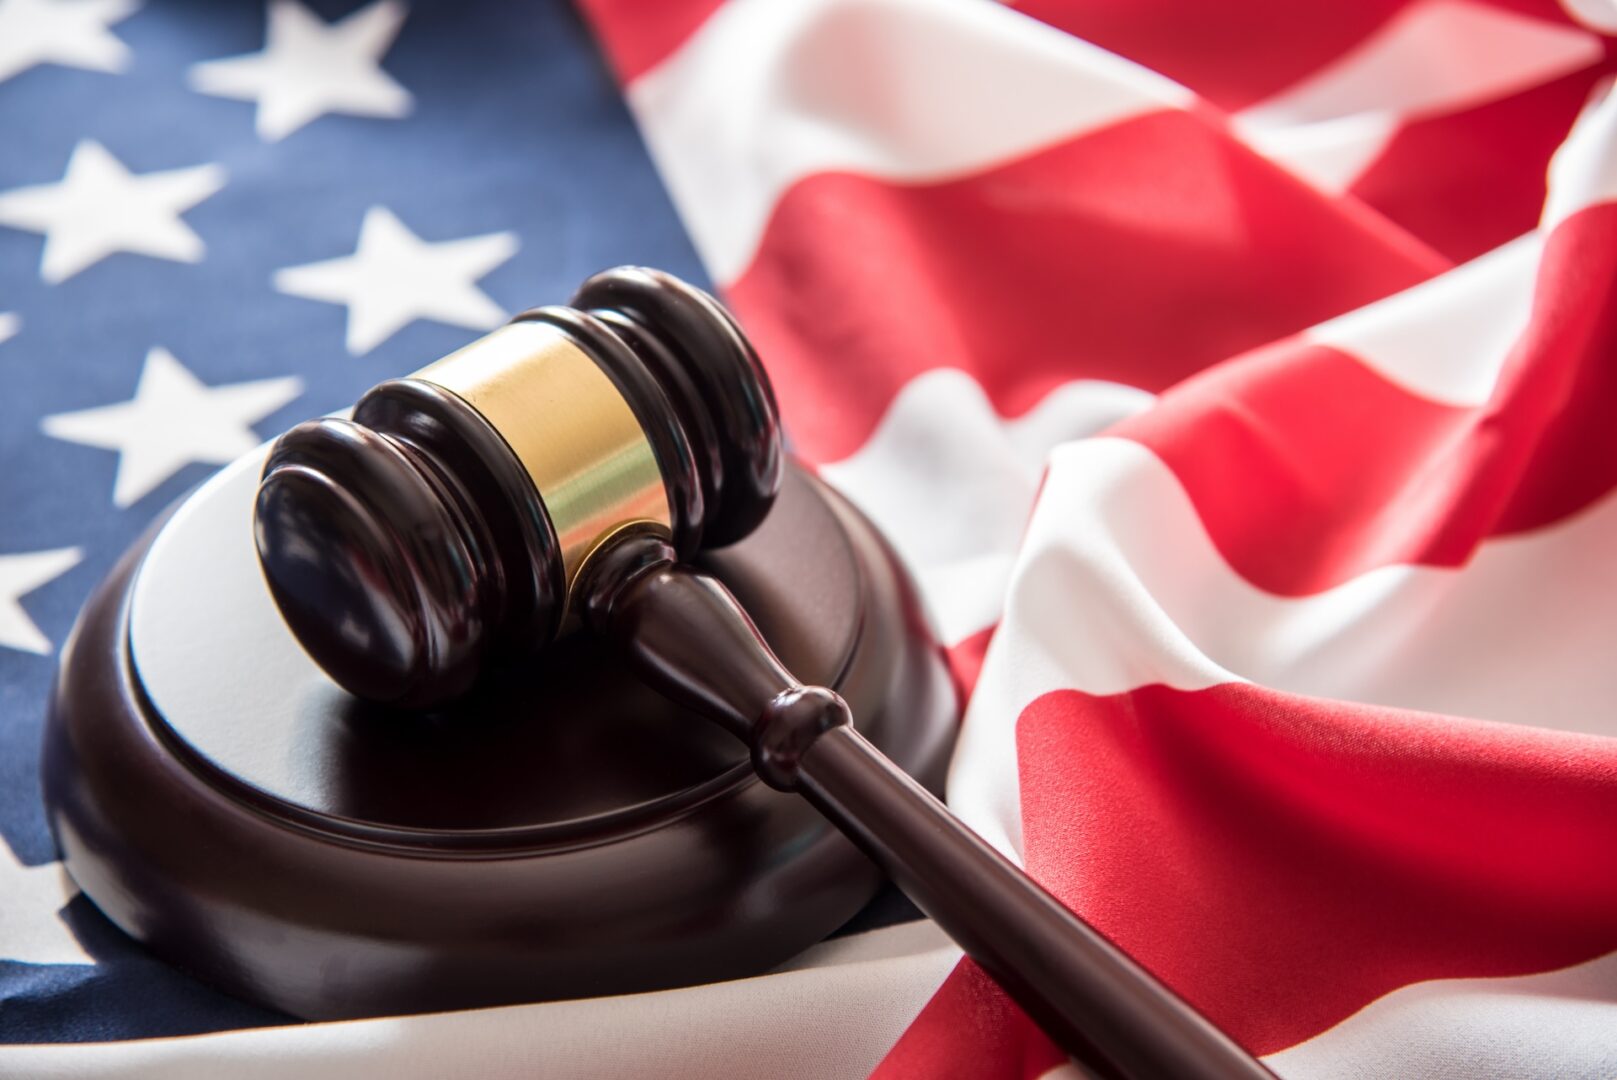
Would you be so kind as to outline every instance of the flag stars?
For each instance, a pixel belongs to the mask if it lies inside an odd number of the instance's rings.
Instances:
[[[0,312],[0,343],[4,343],[16,335],[21,327],[21,318],[15,313]]]
[[[130,506],[188,464],[225,464],[255,448],[261,442],[251,426],[293,400],[303,389],[298,377],[282,377],[216,386],[204,385],[165,348],[155,347],[148,353],[133,399],[126,402],[48,416],[41,421],[43,432],[56,439],[119,452],[112,502],[119,507]]]
[[[108,29],[138,9],[138,0],[0,0],[0,83],[38,64],[51,63],[84,69],[116,73],[125,70],[131,57],[129,48]]]
[[[203,241],[179,216],[219,190],[226,180],[223,168],[212,164],[134,175],[97,141],[83,140],[74,149],[61,182],[0,191],[0,224],[46,236],[40,268],[43,281],[58,284],[115,252],[126,252],[190,263],[201,261],[205,248]]]
[[[59,861],[33,867],[22,864],[4,838],[0,836],[0,895],[5,901],[0,907],[0,955],[7,960],[33,964],[90,964],[94,962],[84,950],[59,914],[78,892]]]
[[[257,102],[256,131],[263,141],[276,142],[329,112],[369,117],[399,118],[409,114],[412,96],[379,66],[407,16],[407,7],[396,0],[378,0],[330,25],[295,0],[273,0],[268,11],[265,48],[260,52],[200,63],[190,69],[192,88],[207,95]]]
[[[26,553],[0,554],[0,647],[42,655],[51,652],[51,643],[20,604],[21,598],[65,573],[81,560],[81,552],[76,547]]]
[[[513,256],[519,246],[515,234],[504,232],[441,242],[422,241],[385,207],[372,207],[364,218],[355,254],[277,271],[273,282],[279,292],[348,306],[347,347],[351,354],[365,354],[415,319],[429,319],[477,330],[493,329],[506,319],[505,312],[476,285],[477,281]]]

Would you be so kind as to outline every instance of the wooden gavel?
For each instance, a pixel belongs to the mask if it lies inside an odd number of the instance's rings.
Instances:
[[[1073,1057],[1107,1078],[1249,1080],[1273,1074],[956,818],[856,731],[843,698],[827,688],[803,685],[784,668],[724,584],[684,564],[700,550],[738,541],[765,518],[784,466],[771,386],[750,344],[723,308],[705,293],[659,271],[621,267],[590,278],[566,307],[539,308],[410,377],[379,384],[360,399],[350,420],[323,418],[294,427],[271,450],[256,498],[255,538],[265,577],[286,622],[311,657],[341,686],[360,697],[409,709],[429,709],[467,693],[486,673],[533,654],[577,623],[617,644],[644,682],[743,739],[759,776],[773,788],[802,794],[855,842]]]

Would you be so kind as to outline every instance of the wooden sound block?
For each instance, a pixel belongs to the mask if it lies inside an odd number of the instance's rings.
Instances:
[[[128,553],[88,602],[65,650],[44,743],[46,807],[70,875],[114,922],[169,961],[236,995],[307,1018],[340,1018],[637,991],[707,982],[765,971],[833,932],[873,896],[881,881],[875,867],[806,803],[758,781],[739,742],[644,688],[600,645],[577,632],[473,701],[430,717],[390,712],[348,698],[307,659],[281,622],[256,566],[250,515],[262,450],[228,468],[191,496]],[[795,466],[770,517],[750,538],[703,561],[742,600],[783,660],[803,679],[833,687],[847,699],[863,732],[899,765],[938,792],[957,721],[956,696],[907,578],[870,524],[827,488]]]

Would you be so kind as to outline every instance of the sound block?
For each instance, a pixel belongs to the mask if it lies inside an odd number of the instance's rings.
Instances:
[[[390,712],[347,697],[304,656],[281,621],[258,571],[251,533],[251,504],[264,451],[229,466],[180,505],[127,554],[89,600],[64,650],[44,743],[46,807],[69,874],[110,919],[165,959],[240,997],[312,1020],[652,990],[764,972],[831,933],[873,897],[881,881],[874,866],[800,798],[770,790],[753,775],[741,743],[641,686],[608,652],[579,632],[455,710],[425,716]],[[793,466],[771,516],[750,538],[704,561],[736,593],[785,662],[804,679],[835,687],[851,704],[858,724],[896,763],[938,792],[957,721],[956,696],[909,581],[871,524],[816,479]]]

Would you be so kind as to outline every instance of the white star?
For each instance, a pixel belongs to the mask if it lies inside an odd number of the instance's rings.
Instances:
[[[348,305],[347,349],[355,355],[367,352],[416,318],[431,319],[473,329],[492,329],[505,320],[505,312],[474,284],[513,255],[519,246],[515,234],[504,232],[435,243],[422,241],[385,207],[371,207],[364,219],[354,255],[278,270],[273,282],[281,293]]]
[[[239,100],[257,100],[256,130],[264,141],[277,141],[328,112],[395,118],[407,115],[413,103],[410,94],[378,65],[406,19],[407,7],[397,0],[378,0],[330,25],[295,0],[272,0],[268,13],[265,48],[260,52],[200,63],[190,68],[191,87],[202,93]]]
[[[78,892],[59,862],[30,867],[21,864],[4,838],[0,836],[0,896],[5,900],[0,906],[0,959],[35,964],[90,964],[94,962],[85,952],[58,913]]]
[[[0,0],[0,82],[36,65],[47,62],[97,71],[120,72],[127,66],[130,54],[128,47],[108,29],[111,24],[121,21],[139,7],[137,0]]]
[[[0,556],[0,646],[45,655],[51,651],[51,643],[21,606],[20,598],[61,575],[80,561],[81,553],[76,547]],[[0,897],[5,895],[4,887],[0,887]]]
[[[0,313],[0,343],[5,342],[17,334],[21,326],[21,318],[14,313]]]
[[[48,283],[58,283],[115,252],[124,251],[185,262],[201,261],[205,244],[178,216],[216,192],[224,184],[224,169],[210,164],[134,176],[97,141],[83,140],[75,148],[61,182],[23,187],[0,193],[0,224],[45,234],[40,276]]]
[[[47,435],[76,443],[120,452],[113,496],[114,505],[127,508],[190,463],[224,464],[253,449],[260,442],[251,425],[296,398],[303,388],[300,378],[282,377],[211,387],[203,384],[162,346],[149,350],[133,399],[126,402],[44,417],[40,425]]]

